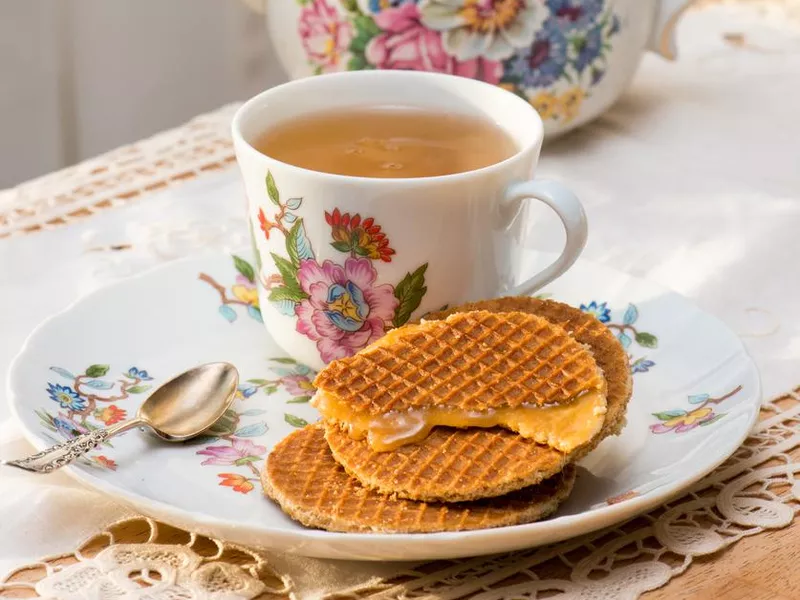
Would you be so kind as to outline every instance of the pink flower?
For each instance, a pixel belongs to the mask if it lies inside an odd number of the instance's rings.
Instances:
[[[313,0],[304,7],[301,12],[298,30],[305,50],[310,61],[319,67],[322,72],[336,71],[342,61],[343,55],[347,50],[353,35],[350,23],[340,18],[336,9],[325,0]],[[265,227],[262,221],[262,229]]]
[[[315,389],[309,377],[305,375],[296,374],[284,377],[281,380],[290,394],[296,397],[312,395],[314,393]]]
[[[241,466],[253,461],[260,460],[267,450],[266,447],[254,444],[248,440],[237,438],[231,440],[232,446],[210,446],[202,450],[197,452],[197,454],[212,457],[203,461],[200,465],[232,465]]]
[[[383,335],[393,316],[398,303],[391,284],[375,285],[377,272],[368,258],[351,258],[346,260],[343,268],[328,259],[321,265],[312,260],[302,260],[298,273],[300,286],[309,297],[296,306],[297,331],[315,341],[323,361],[328,362],[351,355]]]
[[[452,74],[479,79],[492,83],[498,83],[502,74],[502,62],[478,58],[460,61],[446,52],[443,46],[440,32],[429,29],[421,22],[419,10],[415,3],[407,3],[394,8],[386,8],[374,16],[376,24],[384,31],[371,39],[366,48],[365,55],[370,63],[378,68],[387,69],[421,70]]]

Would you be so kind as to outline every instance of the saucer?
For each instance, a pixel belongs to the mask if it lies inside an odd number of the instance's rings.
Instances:
[[[534,524],[475,531],[428,534],[344,534],[308,529],[293,521],[262,494],[258,475],[271,448],[289,432],[319,418],[310,401],[314,373],[282,352],[263,329],[250,261],[244,252],[241,256],[213,255],[176,262],[97,291],[41,324],[31,335],[10,369],[8,392],[12,408],[27,437],[38,448],[132,416],[149,391],[179,372],[201,363],[227,360],[238,367],[241,381],[234,406],[205,437],[182,444],[167,444],[141,432],[129,432],[99,447],[67,470],[82,482],[154,518],[193,531],[240,544],[322,558],[381,560],[425,560],[495,553],[555,542],[626,520],[671,498],[723,462],[741,443],[758,417],[761,395],[758,371],[739,340],[722,322],[696,308],[688,300],[653,283],[599,265],[580,261],[544,294],[591,312],[615,333],[630,354],[635,389],[623,434],[606,440],[582,462],[574,492],[553,518]],[[525,257],[526,272],[544,259],[532,252]]]

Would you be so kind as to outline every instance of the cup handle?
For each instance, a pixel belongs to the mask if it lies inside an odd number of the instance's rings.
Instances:
[[[504,201],[505,206],[514,205],[531,200],[538,200],[546,204],[556,212],[563,224],[566,232],[566,244],[559,258],[542,271],[515,287],[510,293],[514,295],[530,295],[556,279],[570,268],[582,252],[587,240],[587,219],[582,205],[577,196],[561,184],[545,180],[535,180],[511,184],[506,191]]]

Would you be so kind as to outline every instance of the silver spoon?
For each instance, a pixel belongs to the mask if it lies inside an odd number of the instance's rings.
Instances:
[[[238,370],[229,363],[220,362],[202,365],[189,370],[166,382],[154,391],[140,407],[134,418],[103,429],[98,429],[76,437],[20,460],[0,461],[2,464],[37,473],[49,473],[70,463],[87,453],[103,442],[120,433],[139,426],[146,426],[162,439],[172,442],[184,441],[203,433],[221,417],[233,402],[238,384]]]

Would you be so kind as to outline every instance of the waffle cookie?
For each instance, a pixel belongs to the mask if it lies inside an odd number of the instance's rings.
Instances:
[[[425,440],[385,452],[376,452],[363,440],[355,440],[337,424],[327,424],[325,436],[335,460],[363,485],[382,493],[395,494],[399,497],[427,501],[461,502],[503,495],[540,482],[561,472],[569,460],[566,455],[503,428],[484,429],[480,428],[458,429],[435,427]]]
[[[428,314],[425,319],[432,320],[444,319],[455,313],[479,310],[497,313],[516,312],[531,314],[542,317],[566,330],[580,343],[588,346],[602,371],[607,384],[607,412],[602,431],[594,444],[582,449],[580,457],[584,456],[606,437],[619,434],[625,424],[625,414],[628,402],[632,394],[633,382],[627,353],[611,331],[602,323],[593,316],[567,304],[555,301],[528,297],[506,297],[466,304],[449,309]]]
[[[607,436],[617,434],[624,424],[625,409],[631,394],[632,384],[627,354],[611,332],[594,317],[562,303],[531,298],[506,298],[457,307],[448,312],[429,315],[428,319],[445,318],[456,311],[489,310],[499,312],[510,311],[537,314],[561,326],[572,334],[576,340],[590,348],[607,381],[607,412],[600,431],[585,444],[567,453],[526,440],[515,434],[498,430],[460,430],[435,428],[426,440],[388,452],[376,452],[363,440],[354,439],[334,424],[326,425],[326,436],[335,459],[364,485],[385,493],[394,493],[401,497],[425,500],[463,501],[507,493],[526,485],[532,485],[557,473],[567,464],[581,459]]]
[[[314,383],[318,390],[313,402],[327,421],[342,423],[355,438],[366,437],[373,450],[384,451],[424,440],[434,426],[469,427],[503,426],[531,439],[569,452],[597,434],[602,426],[606,407],[606,382],[591,353],[563,329],[538,316],[519,312],[492,313],[487,311],[470,311],[396,329],[354,356],[334,361],[318,374]]]
[[[463,503],[427,503],[401,499],[365,488],[347,474],[333,458],[324,437],[323,427],[319,424],[313,424],[292,433],[279,443],[269,455],[262,476],[264,492],[280,505],[288,515],[306,526],[343,532],[423,533],[491,528],[532,522],[550,516],[570,493],[575,481],[575,468],[571,465],[551,479],[508,495],[488,500]]]

